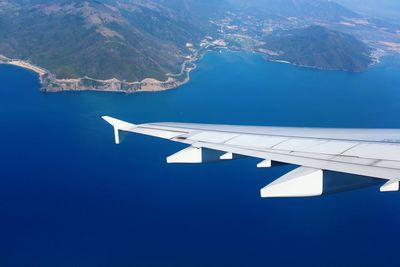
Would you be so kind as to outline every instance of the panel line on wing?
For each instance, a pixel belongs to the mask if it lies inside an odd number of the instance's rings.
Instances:
[[[309,167],[341,172],[384,179],[393,179],[400,180],[400,170],[398,169],[377,167],[378,166],[364,165],[343,161],[336,161],[296,156],[294,155],[282,154],[272,151],[252,149],[248,149],[237,147],[216,144],[212,144],[200,142],[196,145],[222,151],[224,151],[264,159],[269,159],[274,161],[283,162],[291,164],[305,166]]]
[[[241,126],[227,125],[203,125],[208,127],[201,128],[197,128],[192,126],[186,125],[176,124],[173,128],[175,128],[198,131],[210,131],[224,133],[231,133],[241,135],[246,134],[256,136],[282,137],[288,138],[311,139],[315,139],[333,141],[345,141],[350,142],[371,143],[400,144],[400,140],[396,139],[368,140],[356,138],[352,139],[346,138],[325,137],[311,136],[305,136],[289,134],[260,133],[252,133],[241,131],[235,130],[231,130],[209,129],[216,126],[223,127],[230,127],[235,128]],[[297,128],[299,129],[303,129],[319,131],[321,130],[344,131],[378,131],[381,129],[356,129],[326,128]],[[172,123],[162,123],[164,124],[156,123],[152,123],[150,124],[162,127],[171,127],[173,126],[164,126]],[[281,130],[292,130],[295,128],[289,127],[275,127]],[[242,126],[245,127],[254,128],[258,128],[260,127],[254,126]],[[386,130],[399,131],[398,129],[384,129]],[[270,130],[273,127],[264,127]],[[263,130],[262,127],[258,130]]]

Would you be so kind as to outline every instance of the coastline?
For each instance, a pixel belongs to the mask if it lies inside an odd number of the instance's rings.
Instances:
[[[366,71],[370,68],[380,63],[381,63],[381,59],[386,56],[391,55],[380,49],[375,49],[377,50],[373,50],[369,56],[370,60],[370,62],[366,68],[362,70],[355,70],[343,69],[335,68],[323,67],[308,65],[277,58],[273,58],[270,54],[263,53],[259,51],[255,52],[258,53],[262,55],[265,59],[271,62],[281,63],[286,64],[292,65],[297,67],[306,68],[325,71],[342,71],[347,72],[360,73]]]
[[[168,78],[164,81],[160,81],[152,78],[146,78],[140,81],[122,81],[115,78],[104,80],[87,77],[63,79],[59,79],[49,71],[41,67],[20,59],[11,59],[0,54],[0,64],[11,65],[29,70],[34,72],[38,75],[41,86],[41,92],[48,92],[75,91],[92,91],[115,92],[131,93],[140,92],[149,92],[162,91],[176,88],[190,81],[190,72],[198,66],[194,63],[203,55],[197,54],[182,62],[181,71],[177,74],[167,74]]]
[[[202,58],[208,51],[220,50],[228,47],[224,46],[216,46],[208,45],[197,50],[187,59],[182,63],[180,72],[175,74],[170,73],[166,74],[167,78],[164,82],[153,78],[146,78],[140,81],[122,81],[115,78],[104,80],[87,77],[59,79],[49,71],[41,67],[20,59],[13,59],[0,55],[0,64],[4,64],[11,65],[29,70],[34,72],[38,75],[41,86],[41,92],[83,91],[117,92],[129,94],[139,92],[156,92],[174,89],[183,85],[190,81],[190,72],[197,68],[196,62]],[[269,61],[293,65],[293,66],[310,68],[322,70],[334,70],[327,68],[322,68],[314,66],[309,66],[298,64],[285,60],[277,59],[259,51],[252,51],[259,54]],[[385,53],[380,52],[376,54],[371,53],[371,63],[368,67],[378,64]]]

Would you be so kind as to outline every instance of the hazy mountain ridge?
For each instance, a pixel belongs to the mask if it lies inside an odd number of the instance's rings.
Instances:
[[[386,19],[398,24],[400,23],[400,2],[397,0],[382,1],[378,0],[335,0],[339,3],[345,6],[355,10],[360,13],[367,14],[374,17]]]
[[[359,15],[352,11],[340,5],[333,1],[319,0],[246,0],[229,0],[233,3],[250,14],[262,16],[262,17],[275,15],[285,17],[298,17],[304,19],[309,18],[333,21],[341,20],[339,19],[344,16],[358,17]]]

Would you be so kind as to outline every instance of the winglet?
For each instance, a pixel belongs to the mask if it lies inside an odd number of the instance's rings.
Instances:
[[[136,126],[137,125],[133,124],[120,120],[107,116],[102,116],[102,120],[103,119],[113,126],[114,129],[115,143],[118,144],[120,143],[119,132],[120,131],[128,131],[135,128]]]

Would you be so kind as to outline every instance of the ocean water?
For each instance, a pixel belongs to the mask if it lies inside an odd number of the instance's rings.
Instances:
[[[268,170],[256,169],[256,159],[247,159],[203,165],[166,165],[165,157],[181,149],[183,145],[139,135],[127,135],[120,146],[114,145],[112,128],[100,119],[100,115],[108,115],[136,123],[167,121],[260,125],[338,127],[373,127],[400,128],[400,57],[391,57],[364,73],[348,73],[300,68],[285,64],[268,62],[258,55],[214,52],[206,55],[192,75],[191,82],[178,89],[156,93],[123,94],[91,92],[40,93],[37,77],[32,72],[9,66],[0,65],[0,266],[398,266],[398,240],[400,236],[400,193],[380,193],[378,187],[315,198],[293,199],[260,199],[258,190],[292,167],[284,167]]]

